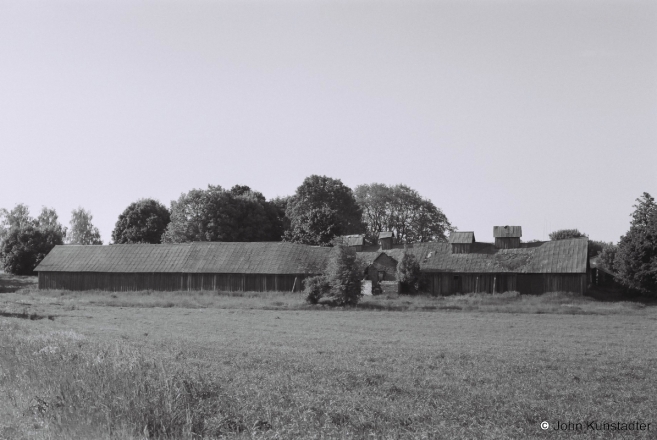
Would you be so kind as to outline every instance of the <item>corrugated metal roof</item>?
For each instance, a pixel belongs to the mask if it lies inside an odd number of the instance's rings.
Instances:
[[[34,271],[147,273],[156,272],[197,273],[242,273],[265,274],[299,274],[315,272],[317,268],[325,265],[330,248],[316,247],[290,243],[268,242],[196,242],[180,244],[129,244],[98,246],[82,246],[66,245],[56,246],[44,259]]]
[[[379,238],[394,238],[394,232],[392,231],[381,231],[379,234]]]
[[[475,242],[474,232],[470,231],[460,231],[458,232],[452,232],[449,237],[448,240],[449,243],[471,243]]]
[[[430,272],[489,273],[586,273],[587,251],[588,241],[584,239],[570,239],[538,243],[526,243],[515,249],[498,249],[494,244],[477,242],[472,245],[471,253],[465,254],[452,254],[451,243],[418,243],[408,246],[408,252],[415,254],[420,263],[422,270]],[[400,262],[403,249],[394,249],[384,251]]]
[[[494,226],[493,234],[495,238],[504,237],[522,237],[522,231],[521,226]]]

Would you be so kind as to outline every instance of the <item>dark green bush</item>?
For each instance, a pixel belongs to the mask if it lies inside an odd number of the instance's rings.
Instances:
[[[356,305],[362,297],[361,284],[362,274],[363,270],[356,257],[356,253],[354,250],[339,244],[333,248],[329,257],[329,261],[325,272],[325,276],[330,287],[330,295],[336,305]]]
[[[304,280],[304,293],[306,297],[306,301],[311,304],[317,304],[321,298],[327,296],[330,292],[330,286],[327,279],[324,275],[316,275],[318,276],[309,277]]]

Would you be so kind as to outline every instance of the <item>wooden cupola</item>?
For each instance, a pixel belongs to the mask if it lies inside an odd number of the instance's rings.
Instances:
[[[380,246],[381,246],[381,250],[385,250],[392,249],[393,242],[394,238],[394,232],[392,231],[381,231],[378,238]]]
[[[458,232],[452,232],[448,238],[448,242],[451,243],[452,251],[453,254],[465,254],[473,252],[472,251],[473,244],[475,241],[474,231],[460,231]]]
[[[520,238],[522,235],[522,231],[521,226],[510,226],[494,226],[495,247],[502,249],[511,249],[520,247]]]

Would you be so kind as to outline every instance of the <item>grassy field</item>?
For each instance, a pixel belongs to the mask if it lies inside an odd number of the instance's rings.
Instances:
[[[367,298],[359,309],[336,309],[305,305],[298,295],[248,293],[234,296],[212,294],[164,293],[37,292],[29,288],[0,295],[0,390],[0,438],[314,438],[474,438],[489,439],[563,438],[657,438],[657,307],[635,303],[609,303],[563,294],[548,294],[538,297],[468,295],[438,299],[426,297]],[[651,431],[587,431],[586,422],[638,422],[651,423]],[[541,421],[584,423],[580,431],[541,430]]]

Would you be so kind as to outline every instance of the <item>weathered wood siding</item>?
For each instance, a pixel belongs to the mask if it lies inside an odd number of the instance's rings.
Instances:
[[[556,291],[565,291],[585,294],[587,285],[587,274],[510,274],[506,273],[496,274],[484,273],[480,274],[466,273],[427,273],[428,285],[429,292],[435,295],[448,295],[460,293],[476,293],[480,292],[491,293],[499,293],[509,291],[517,291],[523,294],[539,294]]]
[[[144,290],[167,291],[194,291],[199,290],[222,291],[293,291],[298,292],[303,289],[303,280],[307,275],[222,274],[183,273],[115,273],[76,272],[39,272],[39,289],[86,290],[121,291],[137,291]]]
[[[452,253],[455,254],[467,254],[471,253],[471,249],[472,245],[471,243],[452,243]]]
[[[520,247],[520,237],[495,237],[495,247],[502,249],[514,249]]]
[[[387,250],[392,249],[393,245],[393,239],[392,237],[389,237],[385,238],[380,238],[379,240],[381,247],[382,250]]]

